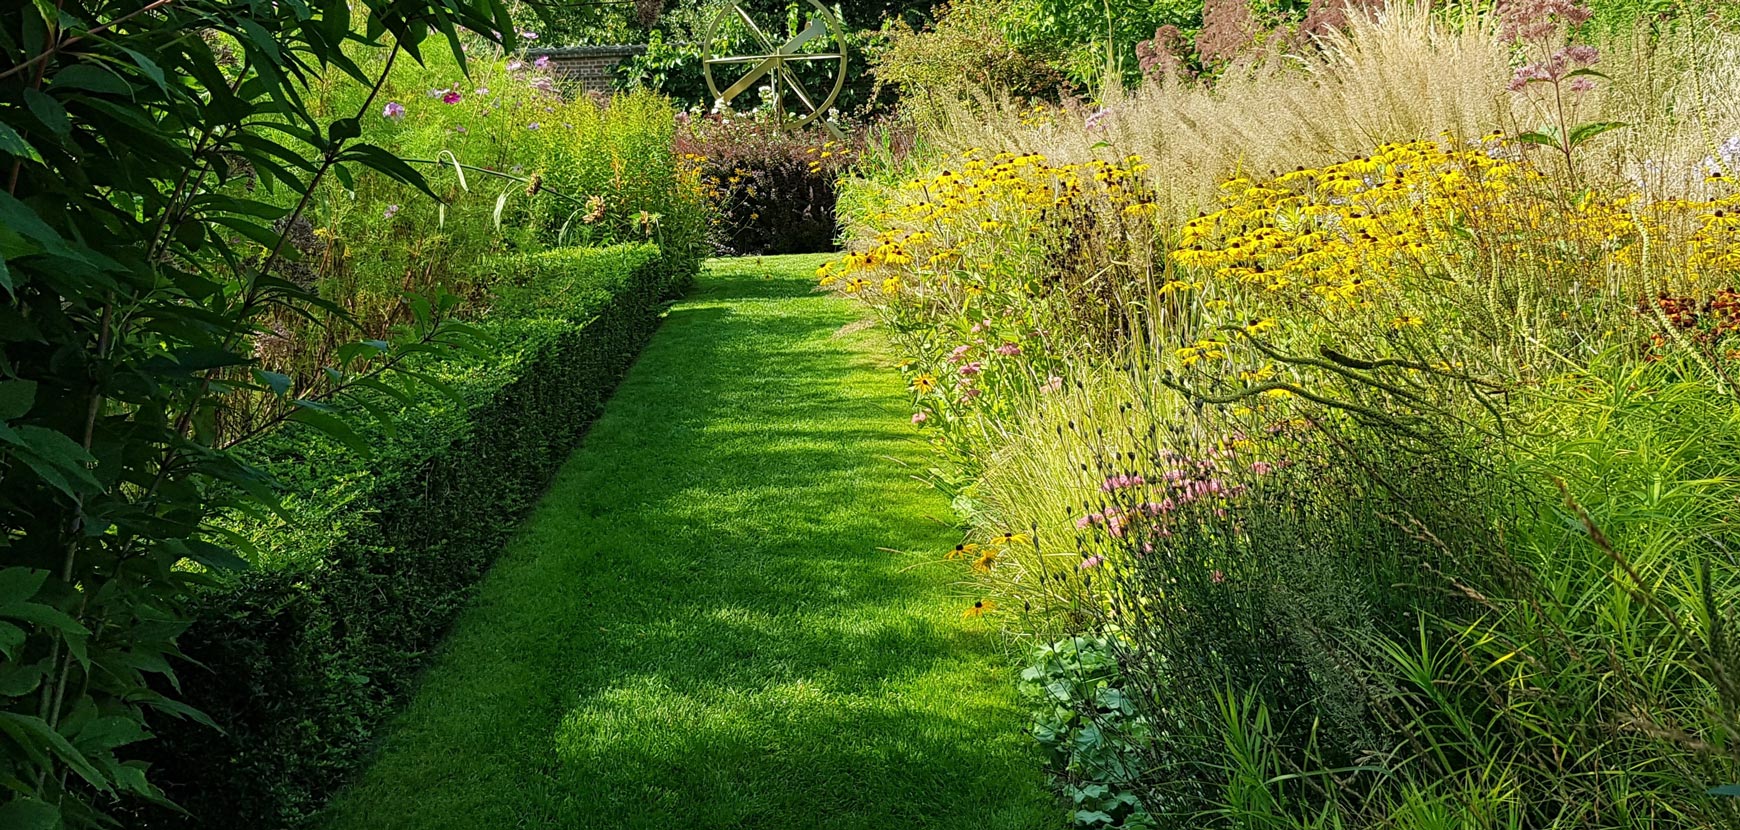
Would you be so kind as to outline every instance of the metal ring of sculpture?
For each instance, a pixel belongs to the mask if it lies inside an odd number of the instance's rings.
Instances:
[[[706,82],[717,104],[728,104],[743,93],[757,86],[765,77],[770,84],[776,120],[797,127],[805,126],[824,116],[833,106],[845,84],[847,63],[845,31],[838,18],[817,0],[807,0],[813,11],[804,28],[783,44],[777,45],[740,5],[734,2],[721,9],[710,22],[706,32],[703,70]],[[722,26],[733,20],[741,21],[750,36],[752,47],[760,47],[760,53],[722,56],[713,54]],[[792,69],[794,64],[837,60],[838,66],[832,84],[824,96],[816,96]],[[715,67],[748,65],[748,71],[722,90],[715,75]],[[828,38],[832,51],[804,52],[804,47],[819,38]],[[784,101],[788,90],[802,110],[788,110]]]

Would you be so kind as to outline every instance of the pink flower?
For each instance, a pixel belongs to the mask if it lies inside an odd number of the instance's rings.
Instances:
[[[959,372],[963,377],[971,377],[981,373],[983,366],[981,362],[977,361],[973,361],[965,364],[960,367]]]
[[[461,93],[456,90],[447,90],[441,97],[441,101],[445,104],[451,105],[460,103],[463,99]]]
[[[536,130],[540,129],[540,122],[532,122],[526,126],[528,130]]]
[[[1011,342],[1006,342],[995,349],[997,354],[1005,356],[1013,356],[1020,355],[1022,350],[1018,344]]]
[[[551,64],[551,59],[546,55],[544,56],[540,56],[534,60],[533,65],[536,69],[543,70],[549,68]]]
[[[923,424],[928,418],[927,413],[920,411],[922,412],[916,412],[912,415],[911,422],[915,425]]]
[[[474,90],[474,93],[479,96],[487,96],[490,92],[487,87],[479,87]]]
[[[401,103],[394,101],[386,104],[383,110],[382,116],[394,120],[402,119],[406,114],[406,109]]]
[[[505,69],[510,72],[516,72],[522,70],[525,66],[523,62],[517,59],[513,59],[506,64]]]
[[[383,219],[392,219],[400,209],[400,205],[396,204],[390,204],[383,210]]]
[[[1084,570],[1093,568],[1098,566],[1104,562],[1104,557],[1098,554],[1094,554],[1086,558],[1080,563],[1079,568]]]
[[[975,387],[968,387],[963,390],[963,396],[969,400],[979,397],[984,391]]]
[[[1214,569],[1211,573],[1211,581],[1216,584],[1224,583],[1225,579],[1224,573],[1219,569]]]
[[[529,41],[533,41],[537,40],[539,36],[536,32],[528,30],[522,30],[518,33],[521,38]]]
[[[1059,376],[1054,375],[1049,377],[1045,383],[1041,385],[1040,389],[1042,392],[1053,393],[1060,391],[1063,385],[1063,379]]]
[[[1273,465],[1263,461],[1257,461],[1250,465],[1251,471],[1259,475],[1266,475],[1273,471]]]
[[[1569,83],[1568,87],[1571,92],[1581,94],[1593,90],[1595,86],[1594,82],[1591,78],[1585,77],[1579,77],[1574,79]]]
[[[966,356],[972,348],[971,345],[960,345],[951,351],[946,360],[951,364],[958,364],[965,360]]]

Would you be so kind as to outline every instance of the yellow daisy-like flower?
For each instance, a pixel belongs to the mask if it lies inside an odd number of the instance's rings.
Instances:
[[[936,389],[936,379],[933,375],[927,374],[919,374],[912,379],[911,386],[912,390],[921,394],[928,394]]]
[[[963,543],[955,546],[954,549],[944,556],[947,559],[961,559],[972,555],[980,549],[979,545],[972,543]]]
[[[1004,546],[1025,545],[1029,543],[1029,537],[1025,534],[1006,532],[992,539],[993,543]]]
[[[966,609],[963,613],[963,618],[974,618],[981,617],[995,609],[995,603],[990,600],[981,600],[975,602],[972,607]]]
[[[989,572],[993,568],[997,561],[999,554],[998,549],[986,547],[981,549],[980,555],[971,563],[971,567],[975,570],[981,572]]]

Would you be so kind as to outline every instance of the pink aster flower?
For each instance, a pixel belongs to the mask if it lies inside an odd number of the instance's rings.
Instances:
[[[963,377],[971,377],[980,374],[983,368],[982,362],[978,361],[973,361],[965,364],[960,367],[959,372]]]
[[[445,104],[451,105],[460,103],[463,99],[462,95],[457,89],[446,91],[441,97],[441,101]]]
[[[1079,568],[1084,570],[1093,568],[1098,566],[1104,562],[1104,557],[1098,554],[1094,554],[1086,558],[1080,563]]]
[[[384,117],[394,120],[402,119],[406,114],[406,108],[399,102],[394,101],[386,104],[382,113]]]
[[[400,205],[396,204],[390,204],[383,210],[383,219],[392,219],[400,209]]]
[[[922,412],[916,412],[912,415],[911,422],[915,425],[922,424],[928,420],[928,417],[926,413],[921,411]]]
[[[1021,355],[1022,351],[1020,346],[1013,342],[1006,342],[996,348],[996,353],[1000,355],[1009,356]]]
[[[1274,468],[1270,463],[1262,461],[1257,461],[1250,465],[1250,470],[1258,475],[1266,475],[1272,472]]]
[[[518,33],[521,38],[529,41],[533,41],[537,40],[539,36],[536,32],[529,30],[522,30]]]
[[[551,66],[551,59],[546,55],[544,56],[540,56],[534,60],[533,65],[536,69],[542,70],[547,69]]]
[[[517,59],[513,59],[506,64],[505,69],[510,72],[517,72],[523,69],[525,65],[523,62]]]

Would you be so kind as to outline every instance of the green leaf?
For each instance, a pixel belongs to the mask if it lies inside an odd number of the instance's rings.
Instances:
[[[65,435],[54,430],[35,426],[20,426],[15,428],[20,445],[13,453],[48,483],[70,496],[76,496],[75,485],[82,485],[86,492],[101,491],[101,486],[91,474],[86,465],[95,461],[85,450]]]
[[[13,830],[52,830],[60,826],[61,817],[59,809],[50,804],[28,796],[20,795],[0,806],[0,826]]]
[[[336,416],[304,407],[295,411],[289,418],[314,428],[331,437],[360,455],[366,457],[372,455],[372,446],[341,419]]]
[[[346,148],[338,160],[359,163],[403,183],[417,188],[432,198],[440,199],[430,187],[425,177],[397,156],[382,148],[372,144],[362,143]]]
[[[21,665],[14,663],[0,664],[0,698],[14,698],[27,695],[39,688],[44,676],[44,663],[31,665]]]
[[[33,116],[53,134],[62,137],[70,135],[71,123],[64,106],[52,96],[32,87],[26,87],[23,96],[27,107]]]
[[[132,95],[133,86],[110,70],[100,65],[91,63],[77,63],[60,70],[52,79],[51,88],[58,89],[79,89],[100,94],[117,95]]]
[[[159,89],[167,90],[168,86],[163,70],[153,61],[145,55],[132,49],[123,48],[123,51],[133,59],[134,63],[146,77],[152,81]]]
[[[217,570],[240,571],[250,569],[250,564],[227,548],[200,539],[187,539],[185,543],[189,552],[187,557],[208,568]]]
[[[354,117],[333,121],[328,128],[329,141],[334,144],[358,137],[362,134],[360,119]]]
[[[150,737],[138,721],[130,717],[112,715],[93,719],[82,727],[72,738],[72,743],[80,749],[106,751],[143,740]]]
[[[289,391],[292,381],[289,376],[281,373],[256,369],[252,372],[255,379],[272,390],[273,393],[279,397],[284,397]]]
[[[387,352],[391,346],[383,341],[373,340],[368,340],[343,344],[337,349],[336,354],[342,364],[349,364],[360,358],[367,357],[375,357]]]
[[[1517,140],[1526,143],[1556,148],[1560,146],[1557,137],[1549,132],[1534,131],[1516,135]]]
[[[10,567],[0,570],[0,604],[25,602],[35,596],[50,575],[48,570],[19,567]]]
[[[32,381],[18,380],[20,381],[0,381],[0,421],[10,420],[21,417],[27,413],[35,401],[36,383]]]
[[[0,617],[21,620],[43,627],[53,629],[62,634],[70,641],[77,638],[81,643],[89,635],[89,631],[83,625],[66,613],[47,605],[25,602],[0,603]]]
[[[1596,122],[1582,125],[1573,129],[1568,140],[1569,146],[1574,148],[1603,133],[1627,126],[1625,122]]]
[[[24,740],[32,740],[39,746],[44,746],[70,768],[94,787],[105,792],[111,789],[110,781],[98,770],[62,736],[40,718],[0,710],[0,728]]]
[[[16,660],[16,649],[25,642],[27,635],[24,630],[10,623],[0,622],[0,652],[9,660]]]
[[[4,152],[18,158],[44,163],[39,153],[21,136],[10,126],[0,122],[0,152]],[[10,292],[10,283],[6,284]]]

